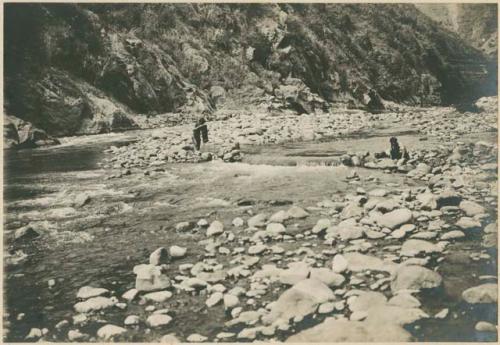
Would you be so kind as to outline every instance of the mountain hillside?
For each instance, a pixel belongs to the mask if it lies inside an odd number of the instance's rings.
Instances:
[[[5,4],[4,18],[5,86],[5,112],[27,121],[53,135],[105,132],[133,126],[132,114],[180,113],[184,119],[198,113],[224,109],[240,110],[244,107],[263,107],[266,111],[288,107],[300,113],[327,111],[331,107],[359,107],[377,110],[382,106],[379,99],[418,105],[457,103],[496,93],[495,66],[480,52],[417,10],[413,5],[360,4],[27,4]]]
[[[498,45],[498,33],[497,4],[476,4],[459,3],[455,4],[417,4],[415,5],[419,10],[449,30],[457,33],[469,43],[489,56],[494,57],[497,55]]]

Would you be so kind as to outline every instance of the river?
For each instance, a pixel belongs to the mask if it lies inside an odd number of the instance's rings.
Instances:
[[[150,252],[161,246],[179,245],[189,247],[189,255],[178,263],[192,263],[193,258],[203,258],[203,246],[192,245],[203,238],[199,233],[178,234],[173,229],[177,222],[219,218],[230,224],[232,219],[251,209],[253,213],[264,211],[272,213],[291,204],[313,207],[322,200],[334,198],[358,187],[345,179],[354,168],[335,166],[336,158],[353,147],[360,151],[385,149],[390,135],[398,134],[400,141],[408,147],[440,145],[438,140],[423,140],[418,134],[401,131],[379,133],[365,138],[349,138],[266,146],[242,147],[245,157],[242,163],[166,164],[149,176],[137,173],[117,179],[110,179],[111,171],[100,167],[99,162],[104,156],[103,147],[124,145],[154,132],[135,131],[126,133],[63,139],[60,147],[6,152],[4,158],[5,252],[12,248],[10,240],[15,229],[30,222],[43,235],[20,248],[29,256],[20,264],[6,266],[4,303],[8,316],[6,320],[10,330],[6,341],[22,341],[32,327],[53,329],[59,321],[72,318],[77,289],[85,285],[105,287],[120,295],[134,286],[133,266],[146,262]],[[472,263],[468,254],[481,251],[476,237],[453,245],[454,260],[444,260],[439,269],[445,279],[444,288],[437,296],[423,296],[423,310],[431,314],[448,307],[451,316],[443,320],[431,319],[422,321],[408,328],[417,339],[429,341],[494,341],[497,337],[474,331],[475,320],[487,320],[496,324],[496,308],[471,308],[460,302],[460,292],[479,281],[481,275],[497,275],[496,251],[491,252],[492,260]],[[171,308],[176,309],[175,333],[184,337],[195,331],[202,334],[213,335],[220,331],[226,317],[223,312],[214,312],[209,318],[202,302],[186,295],[171,304]],[[389,185],[408,188],[419,184],[401,174],[387,174],[381,171],[355,168],[364,181],[362,187],[366,190]],[[149,333],[132,332],[129,341],[152,341],[161,335],[157,330]],[[90,202],[82,208],[73,206],[74,197],[82,193],[90,195]],[[108,321],[122,324],[123,314],[118,311],[102,316]],[[63,341],[65,336],[54,331],[54,340]],[[484,139],[484,135],[478,134],[464,140]],[[297,249],[298,244],[284,244],[285,249]],[[319,240],[317,250],[327,248]],[[96,327],[95,323],[86,329],[90,332]],[[315,225],[312,220],[302,226]],[[20,312],[26,315],[19,320]],[[56,285],[49,286],[51,279]]]

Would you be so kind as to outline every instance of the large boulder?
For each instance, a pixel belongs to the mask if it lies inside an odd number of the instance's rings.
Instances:
[[[386,213],[378,217],[377,220],[378,225],[382,227],[386,227],[390,229],[394,229],[404,224],[409,223],[412,219],[412,212],[407,209],[399,209]]]
[[[162,247],[160,247],[154,251],[150,254],[149,261],[150,265],[154,265],[155,266],[163,264],[168,262],[169,260],[169,253],[166,248]]]
[[[407,342],[412,339],[411,334],[401,327],[395,324],[381,324],[374,322],[363,322],[340,320],[333,318],[328,318],[319,325],[300,332],[288,338],[285,342],[300,343],[322,343],[326,342],[330,343],[337,342]]]
[[[362,227],[358,226],[347,226],[343,227],[340,227],[338,230],[337,235],[340,239],[344,241],[348,241],[361,238],[364,236],[364,230]]]
[[[144,295],[143,297],[145,301],[149,301],[156,302],[160,303],[165,301],[171,298],[172,296],[172,292],[168,291],[158,291],[156,292],[152,292]]]
[[[360,294],[360,295],[353,299],[348,301],[349,308],[352,312],[367,311],[370,309],[380,305],[385,305],[387,302],[387,298],[381,292],[367,291],[369,292],[364,292]]]
[[[274,90],[274,94],[277,100],[281,102],[287,108],[293,109],[300,114],[305,113],[312,113],[317,109],[324,110],[326,105],[325,101],[315,94],[307,87],[303,81],[297,78],[288,77],[279,87]]]
[[[358,203],[352,202],[350,203],[344,207],[341,213],[341,219],[360,218],[363,216],[364,212],[364,208],[358,205]]]
[[[312,229],[312,233],[317,234],[321,233],[322,232],[331,226],[331,222],[329,219],[325,218],[321,219],[319,219],[316,224]]]
[[[290,217],[290,218],[299,219],[305,218],[310,214],[307,212],[302,208],[298,206],[293,206],[289,208],[287,212]]]
[[[498,293],[498,285],[493,283],[487,283],[467,289],[462,294],[463,299],[468,303],[473,304],[493,303],[497,303]]]
[[[475,104],[481,111],[491,113],[496,113],[498,110],[498,99],[496,96],[494,97],[489,96],[491,97],[482,97],[477,100]]]
[[[394,293],[400,290],[417,290],[435,288],[440,286],[442,282],[442,277],[438,273],[421,266],[411,265],[399,267],[395,273],[394,278],[391,283],[391,289]]]
[[[280,274],[280,283],[288,285],[293,285],[303,280],[307,279],[310,273],[310,269],[308,265],[304,262],[293,262],[288,265],[288,269],[282,270]]]
[[[147,325],[153,328],[158,327],[165,326],[169,324],[172,320],[172,317],[168,315],[164,314],[153,314],[148,317],[146,321]]]
[[[498,241],[497,237],[497,233],[496,232],[494,233],[488,233],[483,236],[483,238],[482,245],[486,248],[492,248],[497,247]]]
[[[367,322],[375,322],[383,325],[392,324],[402,325],[401,326],[412,323],[423,318],[427,318],[429,316],[419,308],[412,308],[383,304],[375,305],[368,310],[368,315],[366,319]]]
[[[438,208],[437,199],[436,195],[430,192],[425,192],[427,193],[422,193],[417,195],[416,198],[419,202],[423,210],[434,210]]]
[[[364,230],[361,226],[346,224],[348,225],[344,225],[334,226],[327,229],[327,237],[337,237],[344,241],[347,241],[361,238],[364,234]]]
[[[491,223],[486,226],[485,227],[483,231],[486,233],[490,234],[491,233],[497,233],[498,231],[498,225],[495,221],[494,223]]]
[[[222,234],[224,231],[224,227],[223,223],[217,220],[216,220],[212,222],[208,228],[206,233],[207,237],[216,236]]]
[[[247,223],[249,227],[264,227],[268,218],[268,215],[264,213],[260,213],[248,219]]]
[[[335,296],[330,288],[320,281],[316,279],[306,279],[299,282],[283,293],[272,307],[271,311],[266,315],[262,317],[262,321],[266,324],[271,324],[278,320],[288,321],[290,319],[297,317],[302,318],[313,313],[317,308],[321,304],[335,299]]]
[[[310,278],[319,280],[323,282],[325,284],[330,287],[335,287],[339,286],[343,284],[345,280],[344,276],[333,271],[327,268],[322,267],[324,268],[312,268],[310,272]]]
[[[75,311],[79,313],[87,313],[99,311],[113,307],[116,303],[110,298],[99,296],[93,297],[82,302],[76,303],[74,306]]]
[[[4,115],[4,148],[15,148],[19,149],[24,148],[32,148],[60,144],[59,140],[49,135],[44,131],[36,127],[29,122],[17,118],[13,116]]]
[[[388,301],[388,305],[392,305],[407,308],[417,308],[421,306],[421,304],[419,300],[411,295],[410,293],[399,293],[394,296]]]
[[[350,271],[355,272],[359,272],[367,270],[378,271],[393,272],[396,266],[393,262],[386,262],[379,258],[372,256],[354,252],[342,254],[347,263],[347,267]]]
[[[465,235],[462,231],[458,230],[454,230],[445,233],[441,236],[441,240],[455,240],[460,239],[465,237]]]
[[[463,230],[470,230],[479,229],[481,226],[481,222],[473,218],[469,217],[462,217],[457,221],[456,226],[462,229]]]
[[[224,88],[220,86],[215,85],[210,88],[210,92],[209,94],[214,103],[217,105],[224,102],[226,96],[226,92]]]
[[[459,207],[467,216],[472,217],[473,217],[479,214],[484,214],[485,212],[485,208],[477,203],[471,201],[465,200],[460,203]]]
[[[437,196],[436,199],[437,208],[441,208],[447,206],[459,206],[462,200],[462,198],[455,190],[451,189],[446,189]]]
[[[4,148],[7,149],[15,147],[19,142],[19,137],[16,125],[12,122],[14,121],[9,120],[9,116],[5,115],[4,118],[3,136],[4,140]]]
[[[139,291],[152,291],[165,289],[171,286],[171,282],[167,275],[162,272],[161,266],[157,266],[149,264],[142,264],[134,267],[134,272],[136,275],[136,281],[135,288]]]
[[[434,244],[430,242],[424,240],[416,239],[409,239],[403,243],[400,253],[403,256],[415,256],[421,253],[429,254],[433,253],[437,253],[441,252],[441,248]]]
[[[101,327],[97,332],[97,336],[105,340],[109,340],[115,337],[123,334],[127,331],[125,328],[110,324]]]
[[[286,229],[284,225],[280,223],[269,223],[266,227],[266,233],[267,233],[272,237],[273,237],[277,236],[286,232]]]
[[[342,254],[336,254],[332,261],[332,270],[336,273],[341,273],[347,270],[348,268],[348,262]]]
[[[118,132],[138,128],[138,126],[132,118],[124,106],[113,100],[101,94],[97,90],[94,92],[86,92],[86,105],[92,115],[91,117],[84,117],[76,131],[77,134]]]
[[[80,288],[77,293],[77,298],[84,299],[86,299],[103,295],[109,293],[109,290],[108,290],[104,288],[96,288],[89,286],[85,286],[81,288]]]
[[[290,216],[287,211],[283,210],[280,210],[272,215],[269,219],[270,224],[271,223],[275,222],[276,223],[282,223],[290,218]],[[256,223],[258,224],[258,223],[257,219],[256,219],[252,221]],[[267,218],[264,216],[263,216],[263,218]],[[265,223],[265,219],[264,220]]]

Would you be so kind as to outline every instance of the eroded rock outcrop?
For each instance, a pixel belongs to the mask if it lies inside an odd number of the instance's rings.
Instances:
[[[21,149],[22,148],[32,148],[59,144],[59,141],[55,138],[49,135],[44,131],[34,126],[30,123],[13,116],[5,115],[4,118],[4,148],[8,149],[13,148]]]

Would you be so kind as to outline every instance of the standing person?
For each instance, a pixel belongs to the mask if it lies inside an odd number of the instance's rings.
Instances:
[[[206,143],[208,142],[208,130],[205,118],[202,115],[197,121],[195,125],[195,127],[193,131],[193,142],[196,150],[199,151],[201,146],[201,142]]]

